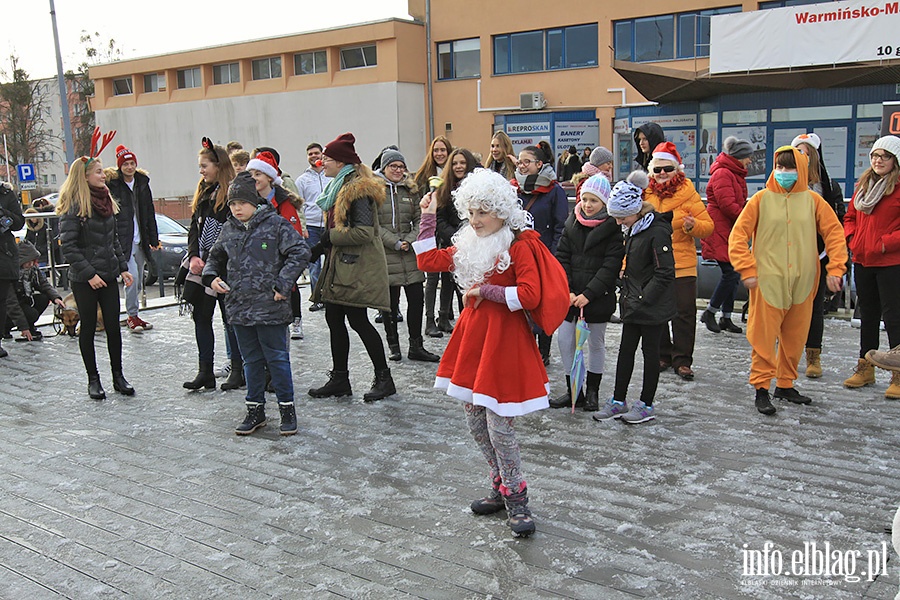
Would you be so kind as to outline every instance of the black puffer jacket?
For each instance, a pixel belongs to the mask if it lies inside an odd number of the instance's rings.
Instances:
[[[655,213],[655,218],[649,227],[633,236],[627,237],[625,243],[625,257],[626,263],[620,296],[620,315],[623,322],[636,324],[653,325],[665,323],[676,315],[674,292],[675,270],[675,260],[672,248],[672,240],[671,213]],[[653,210],[645,201],[641,216]]]
[[[120,210],[116,216],[119,238],[126,260],[130,260],[134,236],[134,224],[135,208],[137,212],[137,219],[141,241],[141,246],[145,257],[150,258],[150,247],[159,245],[158,231],[155,216],[155,212],[149,178],[145,171],[138,170],[135,174],[133,192],[128,186],[121,172],[117,169],[108,168],[105,170],[107,177],[107,185],[113,198],[118,202]]]
[[[18,252],[14,232],[22,228],[25,224],[25,218],[22,213],[21,206],[15,192],[7,184],[0,182],[0,218],[9,219],[9,227],[0,234],[0,279],[9,280],[17,280],[19,275]]]
[[[452,241],[452,237],[460,228],[462,221],[459,216],[455,203],[451,200],[447,205],[436,209],[436,236],[438,248],[449,248],[453,245]]]
[[[60,239],[64,258],[69,264],[69,281],[86,283],[96,274],[108,283],[115,281],[121,273],[127,271],[127,263],[118,240],[115,214],[105,218],[94,213],[91,218],[78,217],[77,208],[73,207],[68,213],[62,215],[60,219]]]
[[[210,248],[200,249],[200,239],[203,229],[203,223],[208,218],[213,218],[223,225],[231,214],[226,202],[217,212],[214,207],[218,190],[218,185],[213,184],[205,186],[200,198],[197,208],[192,214],[188,237],[188,247],[187,251],[189,257],[199,257],[205,261]]]
[[[616,307],[616,284],[624,255],[623,235],[621,228],[613,218],[608,217],[601,223],[591,228],[578,221],[573,211],[566,222],[564,231],[557,248],[556,256],[565,269],[569,284],[569,291],[576,295],[582,294],[590,301],[583,309],[585,321],[589,323],[608,322]],[[567,316],[567,321],[573,321],[582,311],[572,305]]]

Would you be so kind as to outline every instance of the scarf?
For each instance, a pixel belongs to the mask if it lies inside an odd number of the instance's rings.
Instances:
[[[637,221],[629,228],[623,225],[622,228],[624,233],[630,237],[632,237],[649,228],[655,217],[656,212],[650,212]]]
[[[652,177],[650,179],[649,189],[658,196],[663,199],[673,197],[684,182],[686,178],[684,172],[676,172],[675,175],[664,183],[658,183],[656,179]]]
[[[317,206],[324,212],[328,212],[334,205],[336,201],[337,195],[343,185],[345,178],[351,173],[355,171],[353,164],[345,164],[334,178],[327,184],[325,188],[319,196],[316,201]]]
[[[113,203],[106,186],[99,187],[89,186],[92,211],[102,218],[107,218],[113,215]]]
[[[608,217],[608,213],[605,206],[593,217],[588,217],[583,213],[582,204],[579,200],[575,207],[574,212],[577,221],[584,226],[589,228],[593,228],[603,223]]]
[[[875,207],[882,198],[885,192],[887,181],[887,177],[882,177],[873,185],[870,183],[867,190],[858,190],[853,202],[856,209],[866,214],[871,214]]]
[[[557,180],[557,176],[551,165],[545,164],[537,174],[527,175],[521,173],[517,170],[515,174],[515,180],[512,181],[514,187],[521,192],[529,195],[535,193],[542,194],[550,192]]]

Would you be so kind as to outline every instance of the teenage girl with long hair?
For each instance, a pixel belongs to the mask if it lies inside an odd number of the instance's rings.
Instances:
[[[491,142],[490,152],[484,164],[485,168],[489,169],[501,174],[506,180],[511,180],[515,177],[516,169],[516,162],[515,155],[511,140],[507,134],[503,131],[496,131],[492,137]]]

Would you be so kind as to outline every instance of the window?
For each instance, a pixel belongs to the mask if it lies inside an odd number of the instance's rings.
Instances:
[[[240,82],[240,70],[239,63],[234,63],[215,65],[213,67],[213,85],[236,83]]]
[[[51,180],[51,185],[56,185],[57,183],[57,175],[55,174],[51,174],[50,178]]]
[[[710,33],[710,18],[715,15],[736,13],[741,12],[741,6],[733,6],[688,13],[682,13],[678,15],[678,58],[709,57]]]
[[[377,66],[377,56],[376,47],[374,44],[365,46],[346,48],[340,49],[340,58],[341,62],[340,67],[342,70],[365,67]]]
[[[49,180],[48,175],[43,175],[41,176],[42,180],[42,185],[46,186],[47,185],[48,185]]]
[[[569,27],[494,36],[494,74],[518,73],[594,66],[598,65],[598,48],[597,23]]]
[[[133,93],[132,82],[131,76],[126,78],[114,79],[112,83],[113,85],[113,94],[117,96],[118,95],[125,95]]]
[[[281,57],[269,57],[271,58],[257,59],[252,61],[252,80],[260,80],[278,78],[282,77],[281,62]]]
[[[179,89],[194,88],[199,88],[201,85],[201,70],[198,66],[193,68],[185,69],[177,71],[177,84]]]
[[[148,74],[144,75],[144,93],[153,92],[157,92],[165,88],[165,80],[162,74],[155,73],[153,74]]]
[[[759,8],[760,10],[795,6],[806,5],[829,1],[830,0],[781,0],[779,1],[775,1],[759,2]]]
[[[656,61],[709,56],[710,30],[710,18],[715,15],[741,12],[741,6],[731,6],[700,11],[633,19],[614,22],[614,52],[616,60],[639,62]]]
[[[460,40],[438,44],[438,80],[474,77],[478,77],[480,73],[480,41],[478,37],[473,39]]]
[[[327,72],[327,52],[323,50],[313,52],[299,53],[294,55],[294,74],[298,75],[315,74]]]

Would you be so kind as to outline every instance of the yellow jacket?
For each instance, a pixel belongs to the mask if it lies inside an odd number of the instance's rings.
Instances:
[[[714,232],[714,223],[707,212],[699,194],[689,179],[685,178],[684,182],[672,197],[662,198],[657,195],[648,187],[644,192],[644,199],[652,205],[656,211],[662,213],[673,212],[672,225],[673,232],[672,239],[673,251],[675,259],[676,278],[682,277],[697,276],[697,251],[695,239],[704,239]],[[695,226],[689,232],[684,225],[684,218],[689,214],[695,218]]]

